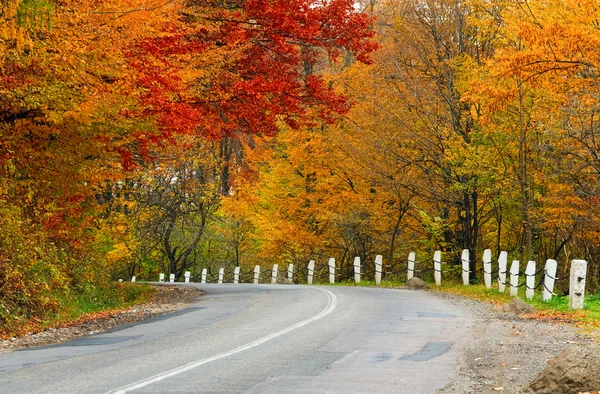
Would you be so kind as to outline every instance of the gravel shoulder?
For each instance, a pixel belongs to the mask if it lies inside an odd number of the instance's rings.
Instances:
[[[62,343],[78,337],[96,334],[109,330],[119,325],[133,323],[183,309],[200,298],[203,292],[194,287],[171,285],[152,285],[158,290],[151,302],[133,307],[123,311],[109,312],[107,316],[89,319],[82,319],[67,327],[55,328],[48,328],[41,332],[29,334],[0,341],[0,353],[6,353],[18,349]]]
[[[460,305],[471,311],[475,319],[470,335],[457,345],[461,352],[456,379],[438,393],[529,393],[527,386],[545,368],[552,363],[559,353],[569,347],[593,344],[590,337],[578,334],[576,328],[564,322],[552,322],[545,320],[537,320],[526,315],[522,317],[511,313],[499,313],[494,311],[493,305],[476,301],[453,294],[435,292],[436,296],[443,298]]]

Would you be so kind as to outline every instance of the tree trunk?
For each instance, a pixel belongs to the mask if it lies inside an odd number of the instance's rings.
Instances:
[[[475,191],[471,193],[473,213],[473,218],[471,240],[469,251],[470,260],[469,265],[470,274],[469,277],[469,283],[476,283],[477,259],[477,250],[478,238],[479,226],[478,203],[478,193]]]
[[[527,129],[525,122],[523,89],[521,83],[519,83],[519,126],[520,130],[519,149],[520,181],[520,189],[522,196],[523,231],[524,253],[523,260],[528,260],[532,254],[532,228],[530,212],[530,188],[527,162],[528,158]]]
[[[166,255],[169,262],[169,272],[176,275],[176,280],[178,279],[176,271],[177,265],[177,261],[175,257],[176,248],[173,248],[170,242],[170,238],[175,226],[176,220],[176,216],[169,215],[169,222],[163,238],[163,243]]]

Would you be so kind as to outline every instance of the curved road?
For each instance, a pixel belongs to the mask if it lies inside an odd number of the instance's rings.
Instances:
[[[433,393],[455,378],[458,350],[454,344],[467,334],[472,321],[468,312],[426,292],[354,287],[271,285],[203,285],[193,284],[207,293],[199,302],[182,311],[96,335],[73,340],[64,344],[0,354],[0,393],[234,393]]]

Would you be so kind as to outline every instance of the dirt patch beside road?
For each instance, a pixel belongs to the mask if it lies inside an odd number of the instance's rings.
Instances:
[[[567,324],[562,324],[526,317],[521,317],[511,313],[502,313],[494,312],[491,304],[483,303],[452,294],[442,293],[434,293],[438,296],[460,304],[472,311],[476,318],[469,337],[457,344],[461,352],[457,379],[438,392],[446,394],[471,393],[528,393],[527,387],[555,358],[565,348],[593,342],[591,338],[577,334],[577,329]]]
[[[61,343],[78,337],[100,333],[120,325],[132,323],[144,320],[164,314],[184,309],[189,303],[197,301],[203,293],[199,289],[189,286],[165,285],[156,285],[157,292],[150,303],[139,305],[124,311],[111,311],[82,318],[67,327],[55,328],[48,328],[41,332],[29,334],[0,341],[0,353],[5,353],[17,349]]]

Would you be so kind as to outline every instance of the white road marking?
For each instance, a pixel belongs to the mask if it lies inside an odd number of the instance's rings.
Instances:
[[[172,377],[212,362],[244,351],[260,345],[278,337],[302,327],[323,317],[331,313],[337,307],[337,297],[331,291],[322,289],[317,289],[324,292],[328,297],[328,305],[318,314],[284,329],[228,351],[181,366],[140,381],[132,383],[114,390],[107,392],[107,394],[124,394],[150,385]]]

